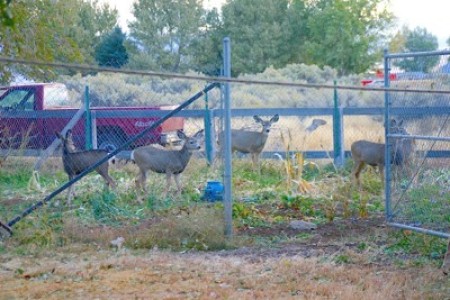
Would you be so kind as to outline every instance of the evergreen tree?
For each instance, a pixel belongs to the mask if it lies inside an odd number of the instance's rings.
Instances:
[[[126,64],[128,61],[128,54],[124,44],[126,36],[122,31],[120,27],[116,26],[111,33],[106,35],[98,45],[95,50],[95,58],[100,66],[106,66],[110,67],[119,68]]]

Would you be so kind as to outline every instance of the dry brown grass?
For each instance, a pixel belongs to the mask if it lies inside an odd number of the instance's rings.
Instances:
[[[266,151],[284,151],[284,146],[280,135],[289,136],[288,132],[293,137],[290,144],[292,150],[301,151],[324,150],[328,151],[333,149],[333,138],[332,117],[319,117],[328,123],[319,127],[314,132],[307,133],[306,129],[315,117],[307,117],[303,118],[293,117],[280,117],[280,121],[272,126],[272,131],[269,136],[268,140],[264,149]],[[382,122],[379,122],[368,116],[351,116],[344,119],[344,146],[348,151],[352,142],[361,139],[366,139],[377,142],[384,142],[384,128]],[[255,126],[249,121],[235,120],[233,127],[239,128],[246,127],[255,130],[259,130],[259,126]]]
[[[376,299],[447,299],[450,292],[449,279],[429,266],[418,270],[389,267],[382,267],[372,264],[362,265],[337,265],[321,258],[306,258],[297,256],[261,258],[255,257],[228,256],[224,257],[213,253],[206,254],[192,253],[179,254],[155,250],[143,253],[101,251],[85,248],[65,249],[64,253],[51,253],[37,257],[24,257],[16,258],[3,255],[1,259],[0,278],[2,288],[1,299],[17,299],[21,298],[42,299],[181,299]]]

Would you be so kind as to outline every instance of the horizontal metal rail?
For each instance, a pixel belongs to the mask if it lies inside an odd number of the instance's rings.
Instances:
[[[441,51],[426,51],[422,52],[404,53],[396,53],[388,54],[390,53],[385,54],[385,58],[406,58],[424,56],[433,56],[446,55],[450,55],[450,50],[443,50]]]
[[[442,137],[432,136],[414,135],[409,135],[391,134],[386,135],[389,137],[398,138],[412,139],[423,140],[442,141],[446,141],[450,142],[450,137]]]
[[[402,229],[404,229],[413,231],[426,234],[437,236],[443,238],[450,238],[450,234],[433,230],[412,226],[407,225],[393,222],[387,222],[387,225],[390,226]]]
[[[333,108],[262,108],[258,109],[232,109],[232,117],[244,117],[256,115],[271,115],[278,114],[281,116],[333,116]],[[92,108],[96,115],[96,119],[107,118],[141,118],[162,117],[166,115],[169,110],[138,109],[132,110],[128,109],[106,110],[96,110]],[[35,119],[58,118],[71,118],[78,110],[64,110],[58,111],[53,111],[0,111],[1,118],[24,118]],[[446,115],[450,114],[450,106],[445,107],[425,107],[421,108],[413,107],[408,108],[400,107],[395,107],[390,109],[391,114],[399,116],[414,116],[421,117],[429,115]],[[385,108],[377,107],[360,107],[344,107],[343,112],[344,116],[365,115],[383,115]],[[176,117],[197,118],[203,118],[205,111],[201,109],[181,111]],[[211,109],[213,117],[222,117],[223,113],[222,109]]]

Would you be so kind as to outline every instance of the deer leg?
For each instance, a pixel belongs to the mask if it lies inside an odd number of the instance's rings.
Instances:
[[[177,188],[178,194],[181,195],[181,188],[182,190],[180,180],[180,174],[176,174],[175,173],[174,178]]]
[[[261,170],[259,163],[259,153],[251,153],[252,162],[253,164],[253,168],[255,169],[257,168],[260,174]]]
[[[116,188],[116,184],[112,178],[106,173],[102,173],[104,172],[100,173],[99,173],[105,181],[106,185],[109,188],[110,187],[114,189]]]
[[[135,181],[137,190],[141,190],[145,192],[146,192],[146,186],[145,188],[146,178],[146,171],[141,169],[140,169],[139,173]]]
[[[136,179],[135,180],[137,196],[137,201],[140,203],[144,203],[144,198],[146,194],[146,189],[145,185],[146,181],[146,171],[141,169],[139,169],[139,173]],[[141,194],[142,192],[142,195],[138,195]]]
[[[67,202],[68,206],[70,206],[73,198],[74,197],[73,188],[73,184],[69,186],[68,191],[68,198]],[[69,176],[69,180],[70,182],[73,178],[73,176]]]
[[[170,189],[171,180],[171,176],[172,174],[168,172],[166,174],[166,183],[165,192],[165,196],[166,198],[168,194]]]
[[[382,184],[384,186],[385,181],[384,166],[385,165],[380,164],[378,167],[378,169],[379,171]]]
[[[360,182],[360,177],[359,179],[360,174],[363,169],[365,165],[365,163],[361,161],[357,162],[355,162],[355,164],[353,168],[352,175],[354,183],[359,187],[361,185]]]

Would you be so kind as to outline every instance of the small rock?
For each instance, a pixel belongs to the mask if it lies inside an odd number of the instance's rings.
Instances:
[[[290,222],[289,227],[296,230],[313,230],[317,228],[317,226],[316,224],[300,220],[295,220]]]

